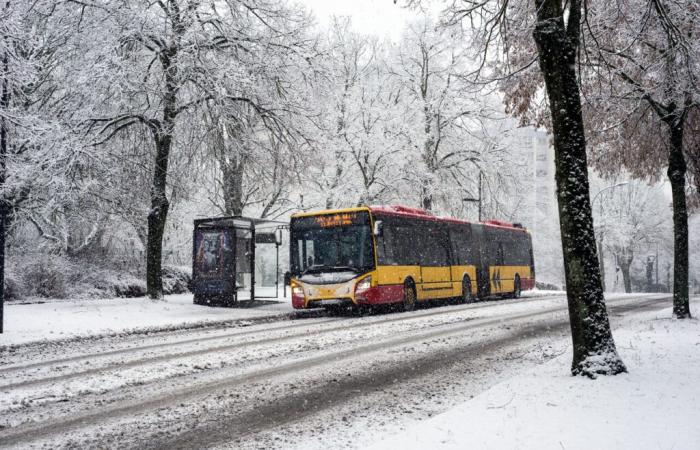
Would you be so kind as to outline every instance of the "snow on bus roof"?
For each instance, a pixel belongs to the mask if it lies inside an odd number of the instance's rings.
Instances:
[[[429,212],[419,208],[400,205],[372,205],[368,207],[372,213],[380,213],[404,216],[407,217],[422,218],[430,220],[437,220],[468,224],[474,223],[466,220],[443,216],[436,216]],[[496,220],[489,220],[476,223],[487,226],[512,229],[516,230],[527,231],[522,225]]]

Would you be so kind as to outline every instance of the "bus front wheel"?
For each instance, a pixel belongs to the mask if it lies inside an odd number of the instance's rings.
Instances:
[[[404,283],[403,311],[407,311],[412,311],[415,309],[416,301],[416,291],[414,286],[412,282],[408,281]]]

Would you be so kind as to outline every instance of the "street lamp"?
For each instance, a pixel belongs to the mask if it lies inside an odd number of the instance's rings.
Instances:
[[[480,169],[479,173],[478,188],[478,198],[462,198],[462,202],[478,202],[478,219],[480,223],[482,220],[482,172]]]
[[[604,229],[601,225],[599,236],[597,236],[598,248],[599,263],[601,275],[601,281],[603,292],[605,292],[605,271],[603,249]],[[629,182],[622,182],[605,187],[597,192],[594,196],[591,202],[591,207],[593,208],[595,201],[600,195],[601,193],[615,188],[620,186],[627,185]],[[600,216],[602,222],[603,212],[603,204],[601,199],[600,206]]]

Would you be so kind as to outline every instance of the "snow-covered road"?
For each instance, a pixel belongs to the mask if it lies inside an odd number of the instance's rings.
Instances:
[[[507,377],[558,355],[569,346],[566,299],[562,296],[545,297],[428,308],[409,313],[381,314],[362,317],[314,317],[234,327],[216,327],[32,344],[5,349],[0,356],[0,447],[63,447],[240,448],[301,447],[306,448],[359,447],[372,443],[378,437],[444,411]],[[608,301],[613,324],[639,312],[668,307],[670,299],[659,295],[617,298]]]

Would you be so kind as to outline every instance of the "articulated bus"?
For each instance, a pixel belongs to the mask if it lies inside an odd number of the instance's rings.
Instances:
[[[532,289],[535,284],[535,272],[530,233],[520,225],[496,221],[475,223],[432,215],[420,209],[401,206],[373,206],[293,214],[290,225],[290,281],[293,307],[297,309],[316,308],[360,307],[383,304],[395,304],[412,311],[417,302],[440,299],[456,299],[464,303],[490,296],[520,296],[521,290]]]

